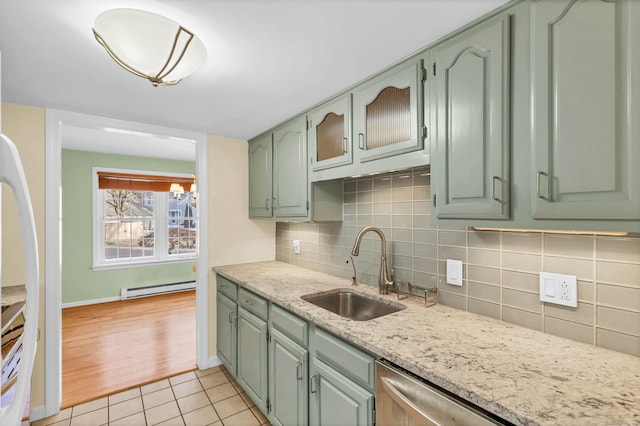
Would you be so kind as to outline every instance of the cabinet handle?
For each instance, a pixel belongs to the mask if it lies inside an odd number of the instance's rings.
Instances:
[[[296,371],[297,380],[302,380],[303,378],[302,372],[303,362],[301,361],[297,364]]]
[[[310,379],[310,392],[313,393],[317,393],[317,375],[313,375]]]
[[[277,207],[276,197],[274,197],[272,198],[273,202],[272,205],[274,210],[277,210],[278,206]]]
[[[502,183],[500,177],[496,176],[494,176],[492,182],[492,199],[495,201],[502,203],[502,201],[501,197],[497,197],[496,194],[496,181],[498,181],[501,183]],[[500,193],[502,193],[502,185],[501,185],[501,189]]]
[[[228,318],[228,322],[232,324],[234,321],[233,316],[233,312],[231,312],[233,311],[229,312]]]
[[[266,198],[265,201],[265,209],[268,210],[269,208],[269,198]]]
[[[343,139],[343,154],[347,154],[348,139],[346,137],[344,138]]]
[[[536,185],[536,189],[537,197],[544,200],[549,202],[551,201],[549,197],[550,196],[544,196],[541,192],[541,176],[545,176],[547,179],[547,193],[550,193],[549,186],[549,177],[548,173],[542,171],[538,171],[537,174]]]
[[[359,133],[358,135],[359,141],[358,140],[359,148],[362,150],[364,150],[364,135],[363,133]]]
[[[253,306],[254,304],[254,302],[253,301],[249,299],[245,299],[244,302],[245,304],[249,306]]]

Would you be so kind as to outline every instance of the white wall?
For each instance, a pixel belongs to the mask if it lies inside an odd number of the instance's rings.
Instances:
[[[267,220],[249,220],[248,215],[248,148],[247,141],[209,135],[208,141],[209,222],[208,242],[210,266],[250,262],[275,259],[275,222]]]
[[[211,269],[213,266],[271,260],[275,260],[275,222],[267,220],[249,220],[248,215],[248,148],[247,141],[210,135],[208,139],[208,205],[209,213],[208,246],[209,268],[208,275],[209,289],[209,357],[216,356],[215,332],[216,328],[216,307],[215,276]]]

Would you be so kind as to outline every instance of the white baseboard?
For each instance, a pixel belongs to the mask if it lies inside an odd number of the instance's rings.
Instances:
[[[45,418],[46,416],[45,406],[41,404],[41,406],[34,407],[30,407],[29,418],[30,423],[32,423],[35,421]]]
[[[211,368],[217,366],[222,365],[222,362],[218,356],[213,356],[208,359],[208,368]]]
[[[116,301],[120,301],[122,299],[118,296],[114,296],[116,297],[112,297],[97,299],[89,300],[64,303],[61,304],[62,309],[67,308],[82,306]]]

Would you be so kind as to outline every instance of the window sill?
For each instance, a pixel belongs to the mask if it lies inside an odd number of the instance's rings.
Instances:
[[[111,263],[96,264],[92,265],[92,270],[96,271],[118,269],[125,269],[143,267],[187,263],[193,263],[197,261],[197,256],[192,256],[186,257],[180,257],[173,259],[168,259],[156,260],[158,259],[131,262]]]

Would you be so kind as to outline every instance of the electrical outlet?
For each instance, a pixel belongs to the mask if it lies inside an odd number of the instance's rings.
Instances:
[[[539,278],[540,292],[540,300],[544,302],[558,304],[573,307],[577,307],[577,280],[575,275],[568,275],[544,272],[540,272]]]
[[[560,298],[564,300],[570,300],[570,292],[569,287],[566,281],[562,280],[561,282],[560,280]]]
[[[296,254],[300,254],[300,241],[298,240],[293,240],[293,245],[294,253]]]

